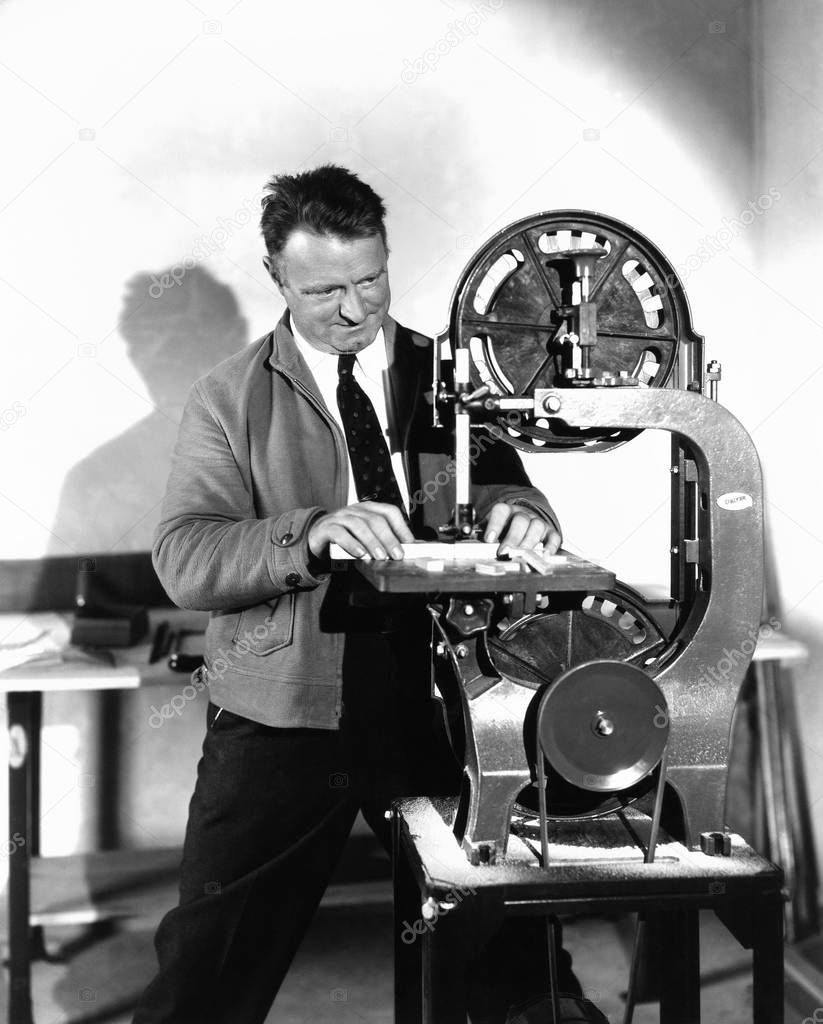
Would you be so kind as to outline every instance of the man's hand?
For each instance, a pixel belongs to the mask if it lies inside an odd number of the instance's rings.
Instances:
[[[498,502],[491,509],[485,527],[483,539],[490,543],[500,540],[499,554],[505,553],[505,549],[511,547],[521,547],[528,550],[542,543],[546,555],[555,554],[560,547],[561,537],[543,517],[523,506]]]
[[[388,558],[399,560],[404,557],[400,543],[413,541],[414,537],[398,507],[389,504],[367,501],[363,501],[337,510],[317,518],[311,525],[308,535],[308,545],[313,556],[318,559],[327,559],[329,543],[335,542],[351,555],[357,558],[384,560]]]

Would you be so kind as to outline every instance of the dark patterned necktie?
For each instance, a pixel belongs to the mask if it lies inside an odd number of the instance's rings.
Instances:
[[[375,410],[370,400],[355,379],[353,371],[356,358],[354,354],[339,355],[337,401],[346,437],[358,499],[362,501],[370,500],[395,505],[405,514],[405,506],[392,468],[390,454]]]

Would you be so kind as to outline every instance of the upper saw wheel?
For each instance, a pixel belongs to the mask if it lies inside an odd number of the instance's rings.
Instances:
[[[695,341],[687,299],[674,268],[654,244],[627,224],[593,212],[567,210],[537,214],[516,222],[496,234],[470,259],[452,296],[449,333],[453,347],[469,349],[471,382],[476,388],[486,384],[493,395],[529,395],[537,388],[563,386],[557,349],[561,307],[579,302],[578,285],[571,284],[574,252],[603,250],[590,277],[589,300],[597,304],[597,345],[592,349],[591,366],[595,376],[623,371],[643,381],[640,386],[665,387],[671,380],[680,342]],[[608,449],[634,436],[632,431],[574,429],[546,419],[517,423],[502,415],[495,421],[504,429],[506,442],[525,451]]]

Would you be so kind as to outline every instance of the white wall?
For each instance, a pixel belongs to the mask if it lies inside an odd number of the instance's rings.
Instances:
[[[123,3],[8,0],[0,9],[1,113],[6,155],[0,167],[0,231],[13,242],[0,252],[4,366],[0,397],[3,413],[0,557],[148,547],[185,380],[207,361],[270,330],[281,305],[260,263],[262,248],[253,214],[263,183],[272,173],[336,160],[361,173],[388,202],[394,315],[430,333],[445,325],[451,291],[465,262],[483,239],[520,216],[561,206],[595,209],[628,221],[656,242],[675,264],[691,266],[686,285],[696,324],[726,371],[720,397],[752,430],[809,370],[794,346],[812,346],[818,326],[779,304],[779,316],[763,318],[764,297],[776,288],[813,313],[813,259],[802,266],[811,284],[802,298],[791,280],[792,255],[758,264],[758,230],[782,219],[802,230],[809,253],[816,246],[801,189],[809,170],[782,186],[808,160],[819,131],[819,112],[792,104],[792,118],[803,117],[808,146],[802,147],[767,103],[762,150],[779,146],[780,171],[757,161],[755,87],[763,77],[750,43],[756,8],[723,0],[712,3],[570,0],[458,0],[306,2],[288,8],[255,0]],[[635,581],[665,580],[668,567],[667,442],[646,436],[609,456],[534,457],[529,469],[561,510],[569,544]],[[800,453],[815,433],[800,434],[786,407],[759,434],[774,503],[802,527],[779,527],[784,590],[789,605],[819,576],[803,529],[815,530],[807,483],[799,481]],[[155,276],[205,247],[211,253],[158,299]],[[775,181],[784,197],[751,225],[728,228]],[[791,63],[798,48],[813,62],[808,32],[800,27],[775,58]],[[768,14],[769,29],[787,25],[797,2]],[[792,352],[781,375],[770,353],[783,329],[782,348]],[[161,836],[176,834],[186,800],[180,814],[154,823]],[[143,747],[154,760],[164,748],[143,725]],[[813,595],[803,611],[812,631],[823,614]],[[801,92],[812,88],[808,75],[792,65]]]
[[[755,269],[758,285],[756,371],[759,381],[751,406],[759,406],[753,421],[753,434],[766,469],[771,529],[787,628],[805,641],[812,651],[808,664],[794,674],[811,805],[819,852],[823,847],[823,750],[820,675],[823,664],[823,530],[821,526],[823,446],[820,439],[819,400],[823,366],[823,313],[819,307],[821,259],[820,225],[823,220],[823,69],[820,56],[823,39],[823,7],[812,1],[762,3],[761,49],[757,56],[760,111],[757,154],[761,186],[778,188],[784,197],[761,225]]]
[[[358,170],[389,203],[395,315],[418,328],[434,332],[446,322],[450,293],[463,264],[486,236],[522,215],[561,206],[600,209],[638,226],[679,264],[752,197],[748,26],[735,13],[713,33],[708,16],[692,5],[542,3],[502,0],[479,3],[307,3],[292,15],[246,0],[227,14],[225,5],[116,5],[90,2],[66,6],[43,1],[2,8],[5,137],[16,141],[5,164],[3,229],[14,241],[0,259],[10,364],[0,403],[10,421],[0,441],[7,450],[0,556],[144,548],[149,545],[180,402],[193,368],[146,351],[153,342],[192,360],[206,334],[212,360],[269,330],[281,306],[263,270],[255,213],[262,184],[273,172],[334,159]],[[604,471],[612,488],[631,478],[633,498],[603,516],[602,487],[588,489],[582,510],[564,503],[569,538],[607,557],[666,496],[645,471],[646,457],[622,451]],[[690,289],[697,324],[727,364],[731,403],[749,359],[728,282],[750,286],[744,272],[720,257],[694,274]],[[666,574],[645,544],[613,555],[617,569],[641,576]],[[155,275],[202,250],[214,250],[197,264],[203,279],[188,276],[159,297]],[[560,496],[571,469],[544,459],[532,471]],[[179,385],[159,398],[155,379],[164,372]],[[668,522],[662,509],[647,524],[657,540]],[[590,461],[573,469],[575,502],[581,473],[593,475]],[[735,250],[748,260],[749,240],[741,236]]]

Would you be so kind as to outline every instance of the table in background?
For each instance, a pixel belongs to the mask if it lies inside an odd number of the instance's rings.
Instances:
[[[9,858],[8,910],[9,974],[9,1021],[15,1024],[32,1024],[31,993],[32,936],[30,914],[31,859],[39,853],[39,759],[43,693],[59,691],[112,691],[164,684],[185,678],[168,670],[165,659],[149,664],[153,632],[160,621],[168,621],[171,629],[204,630],[207,614],[168,608],[149,613],[150,627],[147,638],[135,647],[112,649],[115,665],[80,661],[23,665],[0,673],[0,692],[6,694],[9,741],[9,837],[18,846]],[[26,613],[18,615],[0,614],[0,635],[6,636],[21,619],[34,624],[55,621],[51,613]]]

